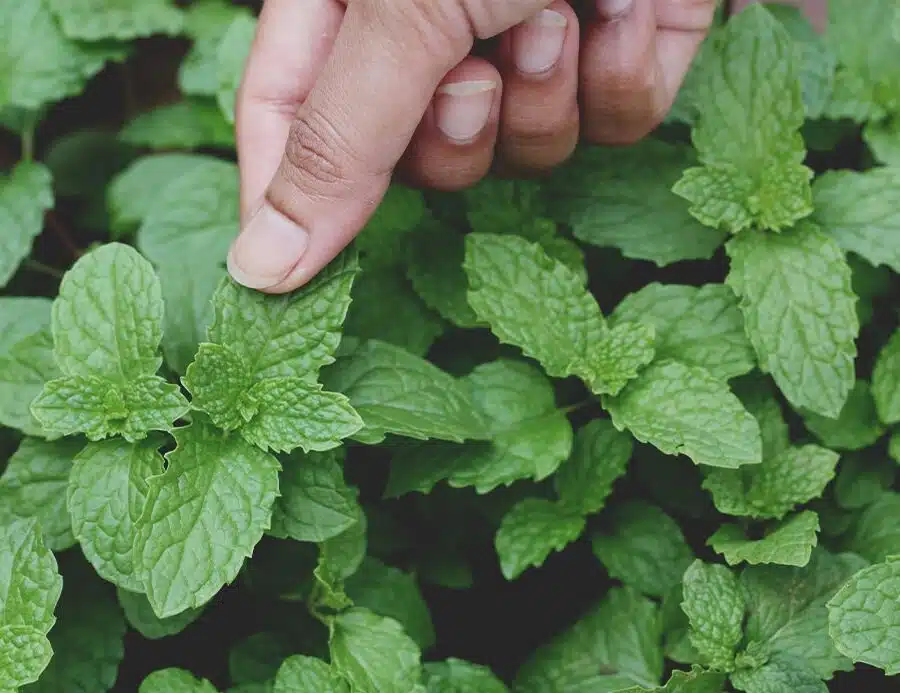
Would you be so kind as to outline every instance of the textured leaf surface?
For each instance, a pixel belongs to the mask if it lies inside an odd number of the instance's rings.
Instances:
[[[450,658],[440,662],[430,662],[424,665],[424,677],[427,693],[508,693],[508,689],[503,682],[499,679],[486,667],[454,658]]]
[[[302,655],[295,655],[285,660],[278,670],[272,689],[273,693],[347,693],[348,689],[347,685],[329,665],[322,660]]]
[[[58,19],[65,36],[80,41],[97,41],[107,39],[125,40],[157,34],[175,35],[181,30],[183,22],[182,13],[168,0],[145,0],[140,3],[133,3],[127,0],[44,0]]]
[[[145,678],[138,689],[138,693],[196,693],[218,693],[209,681],[197,678],[185,669],[169,668],[156,671]]]
[[[168,637],[179,633],[195,622],[203,614],[203,609],[189,609],[168,618],[162,619],[157,617],[147,597],[143,594],[127,591],[119,588],[117,592],[119,603],[129,626],[140,633],[142,637],[151,640],[156,640]]]
[[[54,205],[54,198],[52,186],[52,174],[43,164],[23,162],[15,167],[9,175],[0,175],[0,226],[5,230],[0,237],[0,287],[6,286],[13,276],[21,263],[31,252],[33,241],[42,231],[44,224],[44,213]]]
[[[867,381],[857,380],[837,418],[829,418],[813,413],[805,413],[804,424],[824,445],[837,450],[859,450],[871,446],[881,437],[886,430],[879,420],[873,393]]]
[[[507,580],[513,580],[530,567],[541,565],[552,552],[562,550],[580,536],[585,526],[585,520],[582,514],[566,506],[542,499],[532,498],[520,502],[505,515],[495,537],[495,546],[500,559],[502,571]]]
[[[744,562],[753,565],[766,563],[802,567],[809,562],[812,551],[818,544],[819,519],[816,513],[811,511],[803,511],[782,521],[771,530],[764,538],[755,540],[745,537],[744,532],[734,525],[724,525],[709,538],[708,543],[716,552],[722,554],[729,565],[734,565]]]
[[[890,425],[900,422],[900,329],[891,337],[882,349],[877,358],[872,377],[872,393],[878,417],[882,423]]]
[[[735,652],[742,638],[745,603],[737,578],[729,569],[722,565],[705,563],[697,559],[685,572],[683,580],[684,599],[682,607],[690,622],[690,641],[710,667],[729,671],[733,665]]]

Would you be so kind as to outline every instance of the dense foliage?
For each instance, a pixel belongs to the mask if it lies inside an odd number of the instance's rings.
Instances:
[[[222,260],[237,230],[238,176],[233,154],[233,99],[256,19],[251,9],[221,0],[201,0],[179,8],[164,0],[0,0],[0,288],[0,691],[172,693],[639,693],[811,693],[883,686],[900,670],[900,333],[896,308],[900,249],[900,10],[894,0],[831,0],[831,27],[820,37],[792,9],[756,6],[720,23],[705,44],[668,121],[647,141],[622,149],[582,147],[571,162],[542,182],[490,180],[460,194],[431,194],[395,185],[360,238],[308,286],[288,296],[264,296],[229,281]]]

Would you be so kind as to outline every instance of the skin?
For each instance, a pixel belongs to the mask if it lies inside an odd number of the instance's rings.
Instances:
[[[580,140],[607,145],[626,145],[642,139],[663,120],[712,21],[716,0],[430,0],[266,0],[237,101],[237,145],[240,170],[242,229],[228,256],[228,269],[237,282],[274,295],[303,286],[348,245],[368,221],[393,178],[415,186],[457,191],[477,182],[491,170],[510,175],[540,175],[565,161]],[[827,0],[788,0],[803,9],[817,28],[825,28]],[[488,50],[472,54],[478,39],[493,39]],[[589,8],[580,23],[571,5]],[[732,9],[739,10],[754,0],[735,0]]]

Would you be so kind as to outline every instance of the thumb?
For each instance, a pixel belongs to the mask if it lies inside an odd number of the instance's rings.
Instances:
[[[469,53],[476,37],[491,37],[524,20],[550,4],[550,0],[351,0],[329,59],[292,124],[280,166],[261,200],[257,202],[229,254],[228,265],[233,278],[243,285],[271,293],[285,293],[306,283],[346,247],[365,225],[387,190],[395,166],[400,161],[444,76]],[[484,99],[497,98],[499,84],[478,83],[478,89],[452,89],[447,96],[458,100],[459,118],[466,118],[465,109],[484,108]]]

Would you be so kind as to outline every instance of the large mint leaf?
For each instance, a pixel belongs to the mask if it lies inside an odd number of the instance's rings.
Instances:
[[[641,501],[634,501],[614,508],[610,511],[608,530],[593,535],[592,542],[593,552],[611,576],[642,593],[650,596],[663,597],[675,586],[680,583],[683,575],[694,559],[694,555],[677,523],[658,507]]]
[[[800,567],[807,565],[813,550],[818,544],[819,518],[815,512],[806,510],[787,518],[772,527],[763,538],[756,539],[746,537],[742,529],[734,525],[724,525],[709,538],[708,543],[717,553],[722,554],[729,565],[735,565],[745,562],[751,565],[764,564],[775,564]]]
[[[504,577],[508,580],[514,580],[530,567],[542,565],[551,553],[561,551],[580,536],[585,526],[585,518],[581,513],[563,504],[537,498],[530,498],[519,502],[504,516],[495,538],[495,545]]]
[[[149,489],[149,479],[163,472],[163,458],[158,452],[159,440],[150,440],[134,443],[115,439],[88,444],[76,458],[71,472],[68,490],[68,507],[72,522],[73,531],[85,556],[100,576],[122,588],[136,592],[143,591],[143,583],[134,563],[135,526],[143,512]]]
[[[900,559],[893,558],[860,570],[841,588],[827,604],[829,632],[838,650],[852,660],[881,668],[889,676],[900,674],[900,649],[897,645],[900,616]]]
[[[587,612],[576,624],[537,650],[517,673],[514,686],[515,693],[558,693],[562,691],[590,691],[600,693],[612,693],[631,686],[655,687],[663,674],[662,631],[660,617],[655,603],[626,588],[612,588],[600,603]]]
[[[603,508],[616,480],[623,476],[633,451],[633,440],[627,432],[618,431],[609,419],[594,419],[576,432],[572,455],[559,468],[554,478],[554,486],[561,502],[587,514],[599,512]]]
[[[745,601],[736,577],[726,566],[705,563],[697,559],[686,571],[683,578],[683,600],[682,607],[690,622],[689,639],[706,664],[715,669],[729,671],[733,669],[735,653],[743,635],[743,623],[745,612]]]
[[[858,379],[849,393],[838,417],[834,418],[825,417],[811,412],[805,413],[801,412],[806,426],[824,445],[837,450],[861,450],[871,446],[885,433],[885,428],[879,420],[875,401],[872,390],[868,382]]]
[[[897,520],[900,515],[900,494],[891,490],[884,493],[873,503],[864,509],[854,522],[845,543],[846,548],[872,562],[882,562],[891,556],[897,554],[900,543],[900,524]]]
[[[218,49],[221,41],[232,22],[237,16],[251,14],[247,8],[236,6],[224,0],[201,0],[191,4],[185,11],[185,31],[193,41],[190,51],[179,66],[178,79],[182,93],[193,95],[215,96],[218,86]]]
[[[682,200],[670,190],[687,167],[697,162],[692,148],[684,145],[673,145],[650,138],[636,145],[623,148],[581,148],[569,162],[556,170],[546,184],[545,192],[550,213],[558,221],[569,224],[578,240],[598,246],[618,248],[625,257],[650,261],[661,267],[684,260],[709,259],[725,239],[726,233],[705,227],[688,213]]]
[[[172,636],[181,632],[196,621],[203,613],[203,608],[188,609],[176,615],[163,619],[157,617],[147,597],[143,594],[132,592],[119,588],[117,592],[118,599],[128,625],[139,633],[144,638],[151,640],[156,640]]]
[[[174,668],[168,668],[155,671],[145,678],[138,689],[138,693],[185,693],[218,693],[211,683],[205,679],[199,679],[186,670]]]
[[[62,581],[54,556],[43,544],[36,519],[7,521],[0,524],[0,553],[4,558],[0,567],[0,656],[0,689],[15,689],[35,681],[48,665],[53,653],[47,634],[56,623],[54,612],[62,590]]]
[[[627,296],[617,307],[611,319],[612,324],[622,321],[647,322],[655,327],[656,339],[654,344],[657,359],[670,358],[686,364],[703,367],[716,377],[727,380],[750,372],[756,366],[755,355],[745,333],[743,317],[734,294],[727,286],[720,284],[708,284],[698,287],[686,285],[650,283],[640,290]]]
[[[98,41],[107,39],[126,40],[158,34],[174,35],[180,32],[183,22],[182,13],[168,0],[144,0],[138,4],[124,0],[48,0],[44,0],[57,17],[64,34],[71,39],[82,41]]]
[[[61,552],[75,544],[69,512],[66,505],[66,496],[73,460],[81,447],[80,441],[47,442],[33,438],[25,438],[10,459],[0,479],[0,517],[22,519],[37,518],[44,542],[48,549]]]
[[[705,225],[733,233],[753,228],[783,230],[812,212],[811,170],[804,165],[806,150],[800,133],[805,117],[799,78],[799,64],[793,41],[784,26],[763,6],[754,4],[731,19],[711,37],[709,53],[702,63],[702,79],[696,84],[695,103],[699,113],[692,137],[703,166],[689,169],[672,189],[691,203],[690,212]]]
[[[44,213],[54,205],[51,173],[44,165],[36,163],[23,162],[18,165],[7,175],[0,175],[0,225],[4,230],[0,240],[0,288],[6,286],[13,276],[21,263],[31,252],[33,241],[42,231],[44,224]]]
[[[482,440],[489,436],[471,393],[464,383],[429,362],[402,349],[376,340],[371,340],[356,348],[323,373],[323,381],[329,389],[344,394],[365,423],[365,428],[354,435],[357,439],[370,444],[379,443],[389,434],[422,440],[433,439],[461,442],[468,439]]]
[[[761,371],[771,374],[791,405],[833,418],[838,416],[855,381],[854,362],[857,352],[855,341],[859,328],[849,266],[836,242],[812,224],[806,223],[779,234],[767,233],[742,234],[726,245],[732,266],[727,282],[740,298],[748,336],[756,351]]]
[[[335,617],[331,624],[329,646],[333,668],[349,683],[351,693],[392,693],[396,691],[413,691],[421,676],[420,650],[395,620],[377,615],[366,609],[352,608]]]
[[[279,668],[272,687],[272,693],[348,693],[349,689],[345,681],[325,662],[316,658],[300,655],[294,655],[285,660]]]
[[[878,417],[882,423],[890,425],[900,422],[900,330],[897,330],[883,347],[878,356],[874,368],[872,378],[872,392]]]
[[[146,148],[154,150],[186,150],[208,148],[229,149],[235,146],[235,132],[232,124],[227,122],[215,102],[204,98],[188,98],[181,101],[160,106],[138,115],[125,126],[119,134],[119,139],[135,147]]]
[[[801,660],[780,654],[776,654],[761,665],[754,668],[747,668],[734,672],[731,678],[734,688],[745,693],[767,693],[780,690],[790,691],[794,693],[828,693],[828,688],[818,675]]]
[[[630,431],[639,441],[650,443],[666,454],[684,454],[696,463],[716,467],[733,468],[761,462],[762,446],[759,424],[724,383],[702,368],[668,360],[653,363],[617,397],[604,399],[617,429]]]
[[[508,693],[508,689],[502,681],[498,678],[486,667],[455,658],[449,658],[443,661],[426,663],[424,667],[424,680],[427,693]]]
[[[145,508],[136,525],[135,563],[148,597],[158,617],[165,618],[205,604],[225,585],[235,578],[241,566],[270,525],[273,504],[278,493],[278,473],[281,466],[275,458],[250,445],[237,436],[223,434],[200,421],[174,432],[178,447],[167,455],[168,466],[164,473],[150,478]]]

